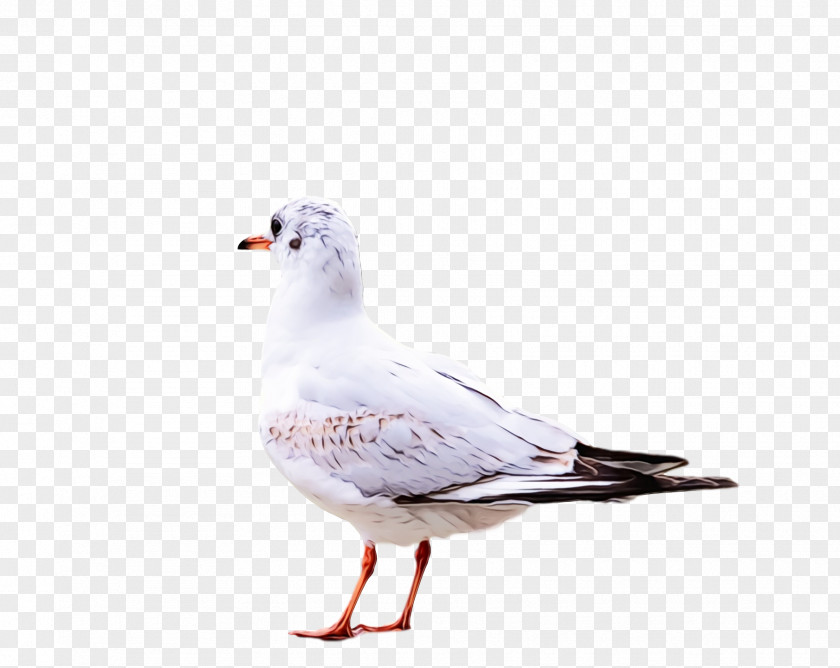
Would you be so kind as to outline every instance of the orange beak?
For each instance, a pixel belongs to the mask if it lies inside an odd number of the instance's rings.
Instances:
[[[256,235],[247,238],[240,242],[238,249],[251,250],[269,250],[269,248],[273,242],[260,235]]]

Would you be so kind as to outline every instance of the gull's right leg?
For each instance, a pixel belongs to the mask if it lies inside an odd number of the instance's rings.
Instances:
[[[362,559],[362,569],[349,603],[337,622],[329,627],[314,631],[291,631],[289,634],[304,637],[312,637],[324,640],[341,640],[359,635],[365,629],[350,627],[350,621],[355,607],[366,583],[373,573],[377,559],[374,543],[365,541],[365,549]]]
[[[406,630],[410,629],[410,620],[416,595],[424,572],[429,560],[431,552],[430,542],[427,538],[419,544],[415,554],[416,565],[414,578],[411,587],[408,598],[401,616],[394,622],[385,626],[373,627],[367,625],[361,624],[353,628],[354,633],[366,632],[381,632],[397,630]]]

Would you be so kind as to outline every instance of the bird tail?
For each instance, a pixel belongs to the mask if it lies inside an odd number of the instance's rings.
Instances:
[[[542,489],[519,494],[507,495],[508,500],[515,496],[516,500],[534,503],[551,503],[580,500],[601,501],[622,501],[641,495],[736,487],[736,481],[722,477],[683,477],[662,475],[664,472],[687,464],[686,460],[674,456],[609,450],[578,443],[576,447],[578,454],[572,471],[565,475],[557,477],[552,485],[547,485]]]
[[[570,471],[561,475],[519,474],[495,474],[465,485],[458,485],[427,495],[399,497],[394,500],[401,504],[444,502],[479,504],[523,503],[530,504],[555,503],[583,500],[608,502],[625,501],[641,495],[736,487],[737,483],[728,478],[718,477],[682,477],[663,475],[668,471],[687,464],[686,460],[675,456],[621,451],[598,448],[578,442],[575,448],[577,453]]]

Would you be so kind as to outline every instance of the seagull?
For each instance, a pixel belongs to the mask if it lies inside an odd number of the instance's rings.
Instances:
[[[345,212],[336,204],[325,199],[305,198],[290,201],[273,214],[268,232],[242,240],[239,249],[271,251],[283,274],[269,312],[262,361],[262,408],[258,431],[270,459],[297,490],[322,509],[353,524],[364,544],[360,576],[347,606],[335,624],[316,631],[291,631],[293,635],[339,641],[364,633],[409,629],[415,598],[431,553],[430,539],[489,529],[520,514],[534,504],[576,501],[618,501],[646,494],[735,487],[735,481],[718,477],[672,477],[663,474],[688,462],[672,455],[620,451],[596,447],[557,422],[510,407],[463,365],[443,356],[419,352],[394,340],[369,319],[365,312],[357,235]],[[350,625],[354,608],[375,567],[377,544],[416,545],[415,573],[403,612],[395,622],[384,626]]]

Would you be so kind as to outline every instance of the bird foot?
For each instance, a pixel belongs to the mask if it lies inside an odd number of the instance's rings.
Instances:
[[[348,639],[357,636],[364,631],[359,629],[359,627],[350,627],[349,622],[337,622],[331,626],[318,630],[311,631],[305,630],[290,631],[289,634],[294,636],[316,638],[327,641],[334,641]]]
[[[369,632],[374,633],[392,631],[410,630],[410,622],[401,618],[390,624],[382,626],[369,626],[364,624],[360,624],[353,628],[353,631],[358,633],[363,632]]]

